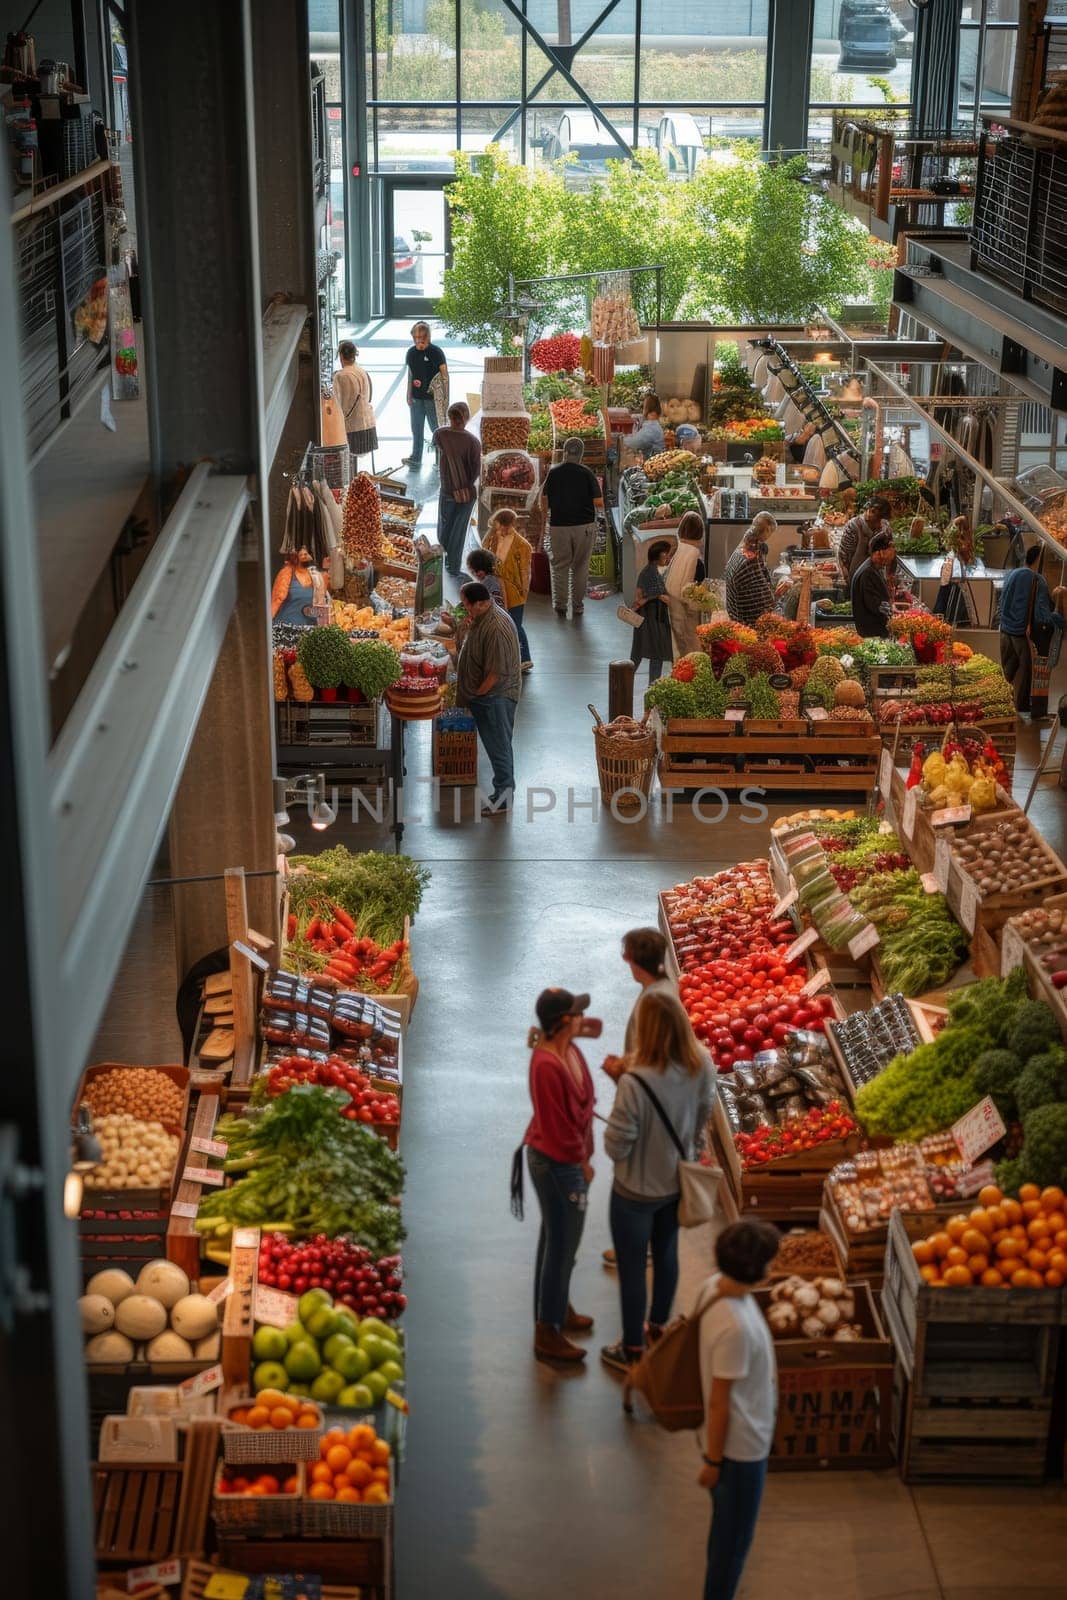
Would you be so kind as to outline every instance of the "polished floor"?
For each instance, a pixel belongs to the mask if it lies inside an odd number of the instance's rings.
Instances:
[[[397,1526],[400,1600],[542,1600],[546,1596],[652,1600],[701,1594],[707,1508],[695,1442],[622,1415],[618,1384],[594,1359],[597,1346],[619,1335],[616,1277],[603,1266],[610,1167],[601,1152],[574,1284],[574,1301],[598,1319],[587,1370],[559,1373],[531,1359],[531,1278],[537,1226],[534,1202],[521,1225],[509,1213],[508,1168],[528,1117],[525,1038],[536,993],[549,982],[589,990],[605,1025],[604,1050],[618,1048],[635,989],[618,951],[626,927],[655,921],[657,891],[671,882],[767,853],[768,823],[705,822],[680,805],[669,821],[657,805],[632,826],[587,808],[597,784],[587,701],[605,710],[608,660],[626,653],[628,640],[612,599],[589,603],[582,623],[559,623],[545,600],[534,600],[528,616],[536,668],[527,684],[515,734],[520,807],[510,820],[479,821],[467,791],[459,809],[410,821],[404,847],[431,867],[433,878],[413,933],[422,990],[408,1037],[402,1153],[408,1166],[406,1198],[411,1417]],[[908,1488],[888,1472],[772,1475],[741,1594],[744,1600],[775,1600],[794,1589],[827,1600],[1060,1600],[1067,1594],[1067,1499],[1062,1488]],[[403,394],[385,399],[385,379],[399,367],[407,341],[394,323],[363,339],[363,358],[376,374],[383,465],[405,454]],[[1063,796],[1050,779],[1033,812],[1051,842],[1064,848]],[[408,744],[409,782],[429,772],[429,734],[420,728]],[[680,1305],[709,1264],[688,1238]],[[330,839],[389,847],[378,831],[341,822]],[[1024,794],[1037,745],[1025,732],[1015,792]],[[412,486],[431,503],[437,482],[429,469]],[[461,362],[472,374],[477,361],[449,351],[455,381]],[[599,1078],[600,1111],[610,1108],[610,1083]]]

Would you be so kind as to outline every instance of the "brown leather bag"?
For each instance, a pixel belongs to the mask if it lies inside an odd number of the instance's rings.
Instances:
[[[713,1293],[699,1303],[691,1317],[680,1316],[666,1328],[659,1339],[648,1347],[641,1359],[628,1371],[623,1388],[623,1409],[632,1414],[632,1391],[641,1393],[655,1420],[668,1431],[697,1430],[706,1418],[700,1362],[700,1328],[703,1314],[719,1297]]]

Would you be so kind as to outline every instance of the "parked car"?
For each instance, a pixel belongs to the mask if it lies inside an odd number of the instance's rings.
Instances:
[[[395,284],[410,290],[422,290],[422,260],[402,234],[395,234],[393,245],[393,275]]]
[[[707,160],[707,152],[699,128],[692,114],[673,112],[662,117],[654,134],[654,142],[669,176],[683,178],[692,178],[701,164]]]
[[[566,170],[566,182],[573,187],[582,187],[596,177],[606,175],[608,160],[625,160],[624,152],[613,138],[610,128],[590,111],[583,109],[563,113],[555,127],[543,132],[538,142],[546,162],[558,161],[569,155],[575,158]]]
[[[893,17],[886,0],[842,0],[838,29],[840,48],[839,69],[856,69],[866,71],[892,70],[897,64],[896,44],[893,25]]]

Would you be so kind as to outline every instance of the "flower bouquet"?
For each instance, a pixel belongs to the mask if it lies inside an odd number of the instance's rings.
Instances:
[[[923,610],[912,609],[898,614],[889,619],[888,627],[892,636],[910,644],[919,663],[933,663],[943,659],[952,636],[952,626],[945,621]]]
[[[721,580],[706,580],[702,583],[689,583],[682,588],[682,598],[688,603],[702,612],[712,614],[725,611],[725,583]]]

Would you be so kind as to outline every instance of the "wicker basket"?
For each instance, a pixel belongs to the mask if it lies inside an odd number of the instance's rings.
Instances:
[[[593,729],[601,798],[607,805],[614,801],[617,810],[639,809],[641,796],[648,798],[657,765],[657,739],[651,731],[640,739],[620,737],[609,732],[602,723]]]
[[[393,1469],[390,1464],[390,1501],[384,1504],[352,1503],[305,1498],[303,1505],[303,1532],[305,1537],[374,1538],[388,1538],[392,1527],[394,1487]]]
[[[238,1533],[247,1537],[284,1536],[299,1536],[302,1528],[302,1511],[305,1486],[305,1470],[303,1462],[298,1461],[287,1471],[288,1464],[278,1466],[277,1476],[281,1478],[296,1474],[298,1485],[296,1493],[274,1495],[220,1494],[217,1487],[226,1467],[220,1462],[212,1495],[212,1515],[220,1533]]]
[[[307,1408],[317,1410],[320,1419],[318,1428],[254,1429],[238,1423],[227,1422],[222,1434],[224,1460],[229,1464],[242,1463],[270,1464],[280,1462],[315,1460],[319,1458],[324,1426],[321,1409],[313,1404]]]

